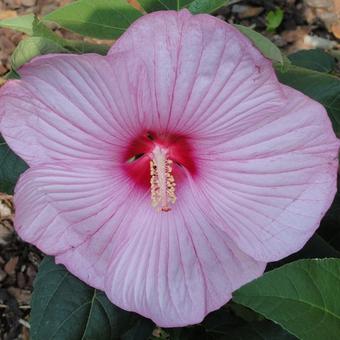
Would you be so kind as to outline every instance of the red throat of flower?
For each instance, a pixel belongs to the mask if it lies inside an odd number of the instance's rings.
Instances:
[[[159,134],[148,132],[142,134],[131,142],[124,157],[125,169],[129,177],[140,187],[151,192],[151,205],[159,211],[166,212],[171,211],[171,205],[175,204],[176,200],[176,189],[179,184],[182,185],[188,174],[195,175],[197,171],[194,161],[192,149],[187,138],[178,134]]]

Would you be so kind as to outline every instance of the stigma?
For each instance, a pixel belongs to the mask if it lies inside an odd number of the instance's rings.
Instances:
[[[156,145],[152,153],[152,159],[150,162],[150,173],[151,177],[150,181],[151,187],[151,203],[153,207],[163,212],[167,212],[171,210],[170,204],[174,204],[176,202],[175,187],[176,185],[175,180],[172,174],[172,160],[168,159],[167,150],[162,148]]]

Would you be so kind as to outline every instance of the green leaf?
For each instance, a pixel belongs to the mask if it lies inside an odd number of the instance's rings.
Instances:
[[[276,11],[270,11],[266,16],[266,20],[267,30],[270,31],[274,31],[279,27],[283,20],[284,15],[284,11],[282,9],[278,8],[274,10]]]
[[[92,44],[84,41],[68,40],[64,40],[63,46],[67,49],[72,52],[83,54],[84,53],[95,53],[106,56],[108,52],[110,47],[108,45],[98,44]]]
[[[76,53],[96,53],[106,55],[109,47],[105,45],[96,45],[81,41],[66,40],[60,37],[52,31],[35,17],[32,24],[32,33],[33,37],[21,41],[13,53],[11,59],[12,69],[5,78],[10,79],[16,79],[20,78],[20,74],[16,70],[24,64],[37,56],[52,53],[67,53],[71,52]]]
[[[69,50],[70,52],[81,53],[97,53],[102,55],[106,55],[110,46],[97,44],[92,44],[82,41],[70,40],[64,39],[59,36],[48,28],[45,24],[37,19],[35,19],[33,23],[33,35],[37,37],[47,38],[47,39],[51,40],[62,47]]]
[[[34,283],[34,289],[32,299],[32,308],[30,321],[31,325],[31,340],[44,340],[48,339],[59,340],[74,340],[85,339],[90,340],[103,339],[123,339],[126,332],[138,324],[140,330],[147,327],[152,330],[150,326],[151,321],[145,319],[134,314],[123,310],[113,305],[106,297],[104,293],[92,288],[73,276],[66,270],[64,266],[56,265],[52,257],[46,257],[42,262],[39,268],[38,274]],[[138,339],[138,337],[127,337],[124,339]]]
[[[307,68],[316,71],[329,73],[334,69],[336,65],[336,61],[334,57],[320,49],[312,49],[310,50],[302,50],[288,56],[290,60],[294,65]]]
[[[253,322],[245,323],[237,327],[233,327],[229,329],[225,336],[218,339],[222,340],[224,339],[227,340],[231,339],[234,340],[288,340],[293,340],[298,338],[288,333],[283,329],[279,326],[267,320],[257,321]]]
[[[19,44],[13,53],[11,59],[12,68],[16,70],[30,60],[37,56],[52,53],[68,53],[69,51],[50,39],[39,37],[31,37],[20,42]]]
[[[27,14],[29,15],[20,16],[6,19],[0,20],[0,27],[3,28],[8,28],[25,33],[29,35],[32,35],[32,26],[34,18],[34,14]]]
[[[184,7],[185,7],[189,4],[195,0],[139,0],[138,2],[140,3],[143,9],[147,12],[152,12],[162,10],[179,10]]]
[[[61,37],[54,32],[41,21],[37,18],[36,17],[33,23],[33,36],[35,37],[39,37],[48,39],[61,46],[62,47],[66,48],[65,44],[66,40]]]
[[[221,7],[228,4],[231,0],[194,0],[189,4],[188,8],[193,14],[204,13],[210,13],[214,12]]]
[[[242,33],[248,38],[249,38],[254,45],[259,49],[264,56],[270,59],[275,62],[277,62],[283,65],[286,61],[279,48],[268,39],[261,34],[255,31],[248,27],[240,25],[233,25]]]
[[[1,135],[0,136],[0,192],[9,194],[13,194],[16,183],[19,177],[28,167],[24,161],[20,158],[10,149]]]
[[[83,35],[101,39],[114,39],[119,37],[130,25],[134,21],[140,17],[143,14],[133,7],[125,0],[95,0],[80,0],[75,2],[54,11],[44,17],[44,20],[52,21],[57,23],[61,26],[72,31]]]
[[[233,294],[233,298],[236,302],[244,305],[262,314],[267,318],[272,320],[280,325],[299,338],[309,340],[332,339],[338,339],[340,332],[340,290],[336,287],[340,286],[340,259],[313,260],[300,260],[266,273],[260,278],[242,287]]]
[[[207,335],[206,339],[231,340],[292,340],[297,338],[290,334],[279,326],[270,321],[266,320],[260,315],[248,309],[248,311],[259,316],[255,319],[246,321],[237,316],[228,308],[225,308],[231,305],[230,302],[227,306],[223,307],[219,310],[209,314],[205,319],[202,324],[205,329]],[[246,307],[233,303],[234,307],[236,306],[246,309]],[[192,340],[201,339],[201,337],[197,337]],[[188,340],[184,337],[179,339]]]
[[[209,13],[213,12],[227,3],[231,0],[139,0],[139,2],[143,8],[147,13],[162,10],[179,10],[186,7],[194,14],[203,13]]]
[[[281,82],[298,90],[322,104],[326,109],[330,118],[332,121],[334,130],[337,135],[340,136],[340,80],[338,77],[328,74],[315,71],[292,65],[291,65],[284,71],[277,69],[277,74],[280,81]]]

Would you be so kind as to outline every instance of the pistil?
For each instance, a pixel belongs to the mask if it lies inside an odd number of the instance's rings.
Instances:
[[[150,173],[151,177],[150,181],[151,187],[151,203],[154,208],[159,208],[160,211],[167,212],[171,210],[170,203],[174,204],[176,200],[175,189],[176,184],[174,178],[172,174],[172,160],[168,159],[167,150],[160,147],[156,146],[152,153],[152,159],[150,162]]]

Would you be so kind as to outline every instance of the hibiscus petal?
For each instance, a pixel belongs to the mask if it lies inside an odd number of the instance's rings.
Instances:
[[[232,26],[220,20],[208,15],[199,15],[193,16],[186,10],[177,12],[172,11],[153,13],[142,18],[135,22],[119,40],[114,44],[109,53],[114,55],[123,51],[130,51],[131,57],[137,60],[142,60],[150,79],[149,84],[155,106],[152,114],[159,117],[159,125],[154,128],[195,135],[199,138],[208,134],[216,134],[226,125],[234,124],[246,117],[251,127],[254,123],[249,117],[255,114],[263,119],[271,120],[268,112],[273,113],[282,103],[283,95],[270,61],[263,57],[250,43],[245,37]],[[210,130],[205,129],[207,125],[211,126]]]
[[[232,291],[262,274],[266,264],[255,261],[234,246],[226,234],[207,220],[192,199],[192,192],[179,195],[181,201],[171,213],[165,215],[150,208],[150,204],[148,200],[141,201],[138,206],[130,205],[135,216],[132,224],[138,226],[130,236],[123,244],[118,239],[111,245],[114,249],[110,265],[107,270],[105,282],[105,290],[110,299],[116,304],[124,309],[134,311],[152,319],[157,325],[165,327],[175,327],[198,323],[211,311],[219,308],[231,298]],[[76,250],[81,253],[82,258],[86,252],[87,244]],[[61,258],[67,262],[69,254]]]
[[[287,98],[280,112],[273,113],[274,120],[262,123],[262,127],[257,126],[252,129],[238,127],[236,136],[229,139],[228,128],[225,129],[225,137],[218,136],[196,141],[196,147],[199,151],[198,157],[205,178],[195,188],[206,201],[202,208],[225,230],[241,250],[258,260],[270,262],[280,259],[300,249],[316,230],[323,216],[332,202],[336,191],[339,143],[335,136],[325,110],[321,105],[291,88],[283,87]]]
[[[87,55],[54,55],[38,57],[20,69],[21,79],[8,81],[0,90],[0,131],[12,149],[31,165],[54,161],[73,160],[79,162],[100,164],[120,160],[122,152],[128,141],[136,134],[136,130],[140,131],[143,127],[139,125],[138,113],[148,112],[147,106],[149,102],[145,94],[148,89],[143,83],[145,74],[135,61],[129,66],[125,60],[125,55],[117,55],[113,58],[91,54]]]
[[[144,17],[133,24],[113,48],[110,57],[59,55],[38,58],[21,69],[22,79],[9,82],[0,90],[0,128],[11,147],[33,167],[21,177],[15,193],[16,215],[15,225],[21,238],[35,244],[48,254],[53,255],[73,273],[91,285],[106,291],[112,302],[125,309],[135,311],[151,318],[161,326],[180,326],[200,322],[207,313],[222,306],[231,296],[231,292],[262,273],[266,262],[281,258],[299,249],[313,233],[331,202],[336,189],[337,152],[339,147],[324,109],[306,97],[279,84],[270,63],[232,26],[206,15],[192,16],[188,11],[155,13]],[[177,200],[170,213],[160,213],[151,207],[149,194],[144,187],[138,188],[124,170],[122,157],[131,142],[148,129],[160,135],[184,135],[192,147],[197,174],[180,181],[176,187]],[[175,165],[186,173],[185,166]]]
[[[183,188],[179,195],[179,202],[171,213],[165,214],[151,208],[149,195],[139,191],[131,193],[131,183],[124,181],[120,174],[114,174],[109,171],[46,165],[37,169],[32,169],[23,175],[16,190],[15,203],[17,208],[15,225],[20,236],[25,240],[33,243],[48,254],[56,255],[56,260],[66,265],[70,271],[92,286],[105,290],[112,302],[125,309],[137,312],[152,319],[161,326],[178,326],[197,323],[201,321],[207,313],[220,307],[231,298],[231,292],[247,282],[261,275],[265,267],[265,263],[255,261],[234,246],[227,234],[206,219],[193,199],[193,192]]]
[[[113,219],[119,224],[119,218],[116,213],[123,204],[132,191],[138,193],[130,181],[126,180],[125,172],[110,168],[102,169],[96,169],[85,167],[71,167],[67,165],[46,165],[29,169],[20,178],[15,190],[14,198],[16,207],[15,227],[20,236],[25,240],[36,245],[46,253],[54,255],[76,246],[93,236],[97,229]],[[111,233],[115,232],[112,228]]]
[[[207,200],[204,209],[234,240],[243,251],[261,261],[267,261],[279,259],[301,248],[315,230],[334,196],[336,176],[338,144],[325,111],[320,105],[295,91],[281,86],[278,82],[271,64],[233,27],[215,18],[206,15],[192,16],[187,10],[179,12],[160,12],[149,15],[134,23],[111,49],[110,55],[132,50],[134,57],[142,60],[150,77],[150,88],[159,118],[159,128],[188,135],[196,156],[195,161],[204,180],[197,189]],[[212,202],[214,210],[207,211]]]

